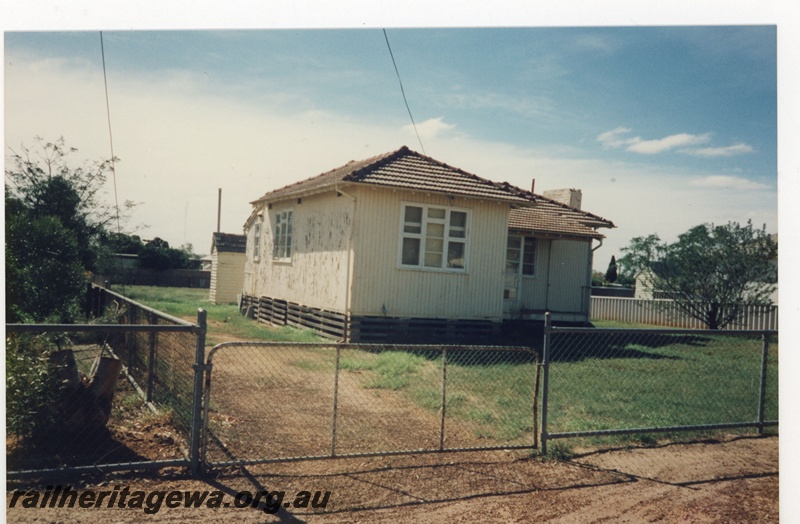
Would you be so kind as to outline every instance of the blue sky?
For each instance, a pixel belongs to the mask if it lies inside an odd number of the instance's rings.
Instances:
[[[666,241],[702,222],[752,221],[777,233],[777,37],[775,24],[747,26],[388,28],[387,32],[422,144],[412,129],[381,27],[336,29],[103,31],[114,144],[119,198],[142,203],[127,227],[149,226],[138,233],[144,237],[161,236],[175,246],[190,242],[198,253],[207,253],[216,222],[217,188],[223,189],[222,230],[238,234],[249,212],[248,202],[268,191],[358,159],[407,146],[479,176],[528,188],[536,178],[536,192],[573,186],[583,191],[583,208],[616,223],[596,255],[595,268],[602,270],[632,237],[656,232]],[[38,135],[50,139],[60,136],[80,151],[75,159],[109,157],[99,31],[6,31],[5,36],[5,146],[14,148]]]

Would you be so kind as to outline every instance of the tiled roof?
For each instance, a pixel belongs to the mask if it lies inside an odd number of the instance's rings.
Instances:
[[[341,183],[358,183],[423,191],[441,192],[448,194],[507,201],[514,203],[524,203],[530,201],[523,191],[508,184],[495,183],[415,152],[404,146],[396,151],[360,161],[353,161],[343,166],[309,179],[276,190],[266,194],[252,203],[272,202],[320,190],[324,190]]]
[[[539,233],[597,238],[604,237],[594,228],[614,228],[614,224],[609,220],[538,195],[530,194],[535,200],[534,207],[515,208],[510,211],[509,220],[509,229],[535,233]]]
[[[522,206],[533,206],[512,209],[509,218],[509,229],[552,234],[599,238],[603,236],[594,229],[600,227],[615,227],[611,221],[521,189],[507,183],[498,183],[482,178],[415,152],[404,146],[396,151],[349,163],[319,175],[267,193],[251,204],[274,202],[332,188],[337,184],[358,183],[422,191],[442,192],[448,194],[505,201]]]
[[[217,251],[219,252],[246,253],[246,236],[244,235],[233,234],[213,232],[212,249],[216,247]]]

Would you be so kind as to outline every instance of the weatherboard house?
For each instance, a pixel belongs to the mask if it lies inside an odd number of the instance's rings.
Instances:
[[[498,332],[505,319],[541,319],[548,310],[555,320],[588,321],[593,241],[604,238],[597,229],[614,227],[612,222],[563,203],[502,183],[492,182],[403,147],[395,151],[345,165],[306,180],[272,191],[252,202],[252,211],[244,226],[247,242],[241,309],[266,323],[307,327],[328,336],[349,341],[416,339],[468,339]],[[575,190],[566,193],[574,200]]]

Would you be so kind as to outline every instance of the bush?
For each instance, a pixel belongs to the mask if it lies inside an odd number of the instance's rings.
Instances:
[[[63,395],[63,386],[49,361],[49,355],[56,346],[43,335],[36,336],[11,334],[6,337],[6,419],[7,431],[25,440],[39,440],[44,437],[52,435],[59,412],[59,401]]]

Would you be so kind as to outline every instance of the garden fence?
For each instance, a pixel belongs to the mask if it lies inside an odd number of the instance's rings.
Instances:
[[[95,319],[93,323],[60,325],[7,324],[7,349],[13,369],[7,371],[7,393],[10,405],[7,413],[10,441],[7,445],[8,477],[15,478],[59,473],[162,468],[170,465],[187,466],[198,453],[200,391],[203,369],[197,370],[193,363],[204,358],[205,332],[205,311],[198,311],[198,323],[190,323],[141,305],[107,289],[91,285],[87,289],[87,317]],[[164,422],[164,432],[148,436],[138,428],[133,413],[143,402],[153,414],[152,420]],[[44,382],[28,388],[22,382],[41,375],[40,369],[46,370]],[[107,380],[96,372],[98,366],[110,369]],[[177,445],[143,441],[149,438]],[[50,361],[43,369],[36,362]],[[122,443],[138,442],[140,446],[127,446]],[[26,410],[36,416],[25,417]]]
[[[206,370],[203,463],[215,467],[301,459],[479,449],[535,448],[537,444],[537,386],[539,366],[536,352],[527,347],[379,345],[361,344],[305,344],[232,342],[218,345],[209,353]]]
[[[676,301],[668,299],[643,299],[602,296],[592,296],[590,317],[592,321],[599,320],[617,321],[622,323],[641,324],[687,329],[705,329],[706,325],[700,320],[689,315],[677,307]],[[778,305],[767,306],[743,305],[740,309],[738,318],[723,329],[728,330],[778,330]]]
[[[95,322],[82,325],[7,325],[7,462],[9,479],[60,474],[183,466],[195,473],[208,468],[302,459],[468,450],[547,448],[554,439],[571,439],[596,449],[628,439],[671,438],[692,432],[757,430],[762,433],[778,425],[778,331],[637,330],[554,327],[547,318],[543,335],[528,347],[315,343],[227,342],[205,352],[206,312],[199,309],[196,323],[183,321],[137,303],[106,289],[90,286],[87,313]],[[123,368],[112,403],[107,402],[103,380],[75,380],[78,371],[93,377],[93,369],[112,363]],[[164,426],[161,434],[143,431],[151,422],[136,419],[142,399]],[[50,368],[57,387],[36,382],[37,364],[59,354]]]
[[[603,438],[625,436],[647,442],[650,434],[675,435],[690,432],[755,428],[761,433],[767,428],[778,425],[778,331],[728,331],[649,329],[603,329],[551,326],[547,315],[544,335],[541,451],[546,454],[549,440],[569,438],[591,438],[591,446],[603,445]]]

